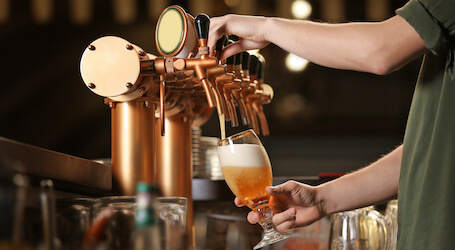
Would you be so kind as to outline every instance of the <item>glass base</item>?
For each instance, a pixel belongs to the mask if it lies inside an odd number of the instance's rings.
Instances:
[[[292,236],[290,234],[278,233],[275,231],[273,232],[268,233],[270,234],[265,233],[262,239],[257,245],[253,247],[254,250],[259,249],[264,247],[278,242],[289,238]]]
[[[277,231],[277,230],[272,222],[273,213],[268,205],[266,205],[261,207],[253,210],[259,214],[259,224],[260,224],[264,231],[262,239],[253,249],[258,249],[266,246],[283,240],[291,237],[291,235]]]

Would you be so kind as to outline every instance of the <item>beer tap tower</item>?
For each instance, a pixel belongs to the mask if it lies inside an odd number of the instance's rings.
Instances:
[[[120,37],[110,36],[102,37],[92,42],[85,50],[81,58],[80,69],[83,81],[92,92],[104,97],[111,110],[112,142],[111,148],[113,188],[111,193],[119,195],[134,195],[137,183],[143,181],[157,185],[164,196],[180,196],[188,198],[188,207],[187,216],[188,234],[192,235],[193,218],[192,183],[192,126],[199,126],[205,123],[212,114],[215,107],[219,116],[231,121],[234,126],[238,126],[237,107],[245,120],[260,134],[257,116],[262,126],[262,134],[267,135],[268,131],[262,105],[270,102],[272,95],[270,87],[265,92],[257,69],[264,68],[264,61],[253,59],[255,72],[248,73],[248,63],[241,67],[240,63],[232,65],[232,58],[227,60],[227,65],[221,62],[218,57],[210,57],[207,45],[210,18],[203,13],[194,18],[181,7],[174,5],[165,9],[158,20],[155,34],[157,47],[161,56],[156,56],[146,52],[141,48]],[[249,53],[234,56],[239,59],[249,60]],[[223,41],[219,41],[216,48],[218,56],[222,48]]]

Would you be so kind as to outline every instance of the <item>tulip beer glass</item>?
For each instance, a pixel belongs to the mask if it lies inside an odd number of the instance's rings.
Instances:
[[[259,224],[264,228],[264,234],[262,240],[253,249],[257,249],[290,237],[289,235],[283,234],[277,231],[271,220],[273,215],[271,210],[268,205],[270,196],[265,190],[266,186],[271,186],[273,181],[271,165],[267,154],[259,139],[253,130],[248,130],[222,140],[218,144],[218,153],[223,174],[226,182],[233,193],[247,206],[256,212],[260,215]]]

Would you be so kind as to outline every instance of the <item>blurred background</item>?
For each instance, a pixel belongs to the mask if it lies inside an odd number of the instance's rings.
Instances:
[[[232,13],[283,17],[295,19],[307,19],[325,22],[376,21],[386,19],[394,14],[395,10],[405,4],[405,0],[188,0],[175,1],[160,0],[0,0],[0,55],[1,59],[0,102],[0,136],[51,150],[89,159],[110,157],[110,111],[101,98],[88,90],[80,77],[79,64],[82,53],[90,42],[102,36],[113,35],[121,37],[139,46],[148,52],[157,55],[154,37],[155,26],[161,12],[169,5],[178,4],[194,16],[200,13],[216,16]],[[330,69],[313,64],[287,53],[275,45],[271,45],[260,51],[267,60],[264,81],[272,86],[275,92],[273,102],[264,107],[268,119],[271,135],[262,139],[270,155],[275,175],[287,176],[306,175],[328,172],[346,172],[366,164],[391,150],[401,142],[414,87],[420,64],[420,59],[387,76],[379,76],[363,73]],[[201,129],[204,136],[219,136],[218,118],[213,114],[211,118]],[[246,127],[232,129],[227,125],[228,135]]]

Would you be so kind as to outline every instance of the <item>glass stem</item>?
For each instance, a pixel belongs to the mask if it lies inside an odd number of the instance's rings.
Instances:
[[[259,213],[259,220],[258,222],[264,230],[264,234],[267,236],[276,232],[275,230],[276,230],[274,225],[272,222],[273,213],[272,212],[270,208],[267,205],[254,210]]]

